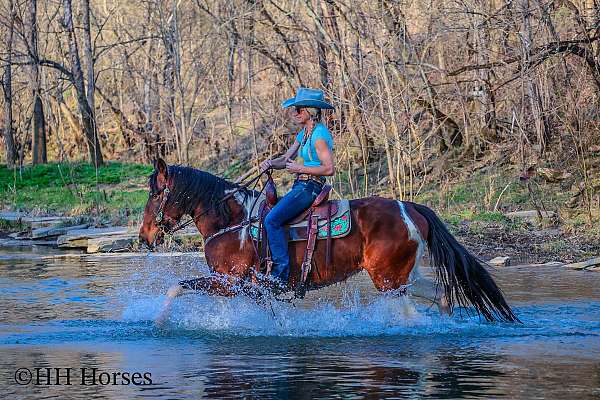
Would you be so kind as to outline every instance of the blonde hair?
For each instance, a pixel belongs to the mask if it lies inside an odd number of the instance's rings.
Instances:
[[[320,122],[321,121],[322,113],[321,109],[317,108],[305,108],[311,117],[312,120],[316,122]]]

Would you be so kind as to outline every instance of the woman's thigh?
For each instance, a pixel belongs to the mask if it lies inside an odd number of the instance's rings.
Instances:
[[[271,220],[272,223],[283,224],[301,213],[310,207],[316,196],[312,189],[304,186],[296,186],[282,198],[278,202],[266,217]]]

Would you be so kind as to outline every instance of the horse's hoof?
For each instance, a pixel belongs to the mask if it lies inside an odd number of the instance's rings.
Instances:
[[[443,298],[438,302],[437,301],[438,310],[440,314],[445,315],[451,316],[452,315],[452,311],[447,301]]]
[[[154,322],[155,327],[159,328],[163,328],[165,324],[167,319],[166,316],[160,315]]]
[[[169,288],[166,295],[167,295],[168,298],[174,298],[178,296],[183,293],[184,288],[180,285],[174,285]]]

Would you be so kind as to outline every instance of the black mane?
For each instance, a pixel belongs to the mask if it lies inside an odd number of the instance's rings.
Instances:
[[[228,191],[240,188],[240,186],[236,184],[206,172],[189,167],[175,165],[168,166],[168,174],[172,185],[167,204],[170,206],[176,206],[185,214],[192,215],[199,202],[207,209],[211,209],[224,224],[229,224],[231,219],[231,210],[225,201],[221,201],[226,195]],[[158,191],[157,182],[158,171],[154,171],[150,177],[149,182],[151,193],[155,193]],[[253,192],[243,187],[239,192],[246,196]]]

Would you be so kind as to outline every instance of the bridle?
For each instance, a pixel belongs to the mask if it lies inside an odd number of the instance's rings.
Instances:
[[[199,218],[209,213],[214,208],[208,208],[201,213],[182,223],[178,223],[173,227],[169,228],[163,223],[165,215],[164,210],[169,198],[170,190],[165,182],[165,187],[162,192],[162,198],[158,208],[154,216],[155,223],[163,235],[170,235],[188,226],[193,223]],[[247,189],[251,185],[256,182],[266,173],[270,175],[269,171],[264,171],[259,174],[247,182],[239,186],[234,190],[228,193],[215,204],[218,205],[228,200],[241,190]],[[223,229],[210,236],[205,239],[205,244],[210,240],[225,233],[240,229],[253,222],[250,218],[240,223]]]
[[[168,196],[170,192],[170,190],[167,185],[164,190],[162,192],[163,196],[161,202],[157,211],[155,215],[155,220],[157,224],[161,223],[164,217],[164,207],[168,199]],[[159,227],[161,226],[163,225],[159,225]]]

